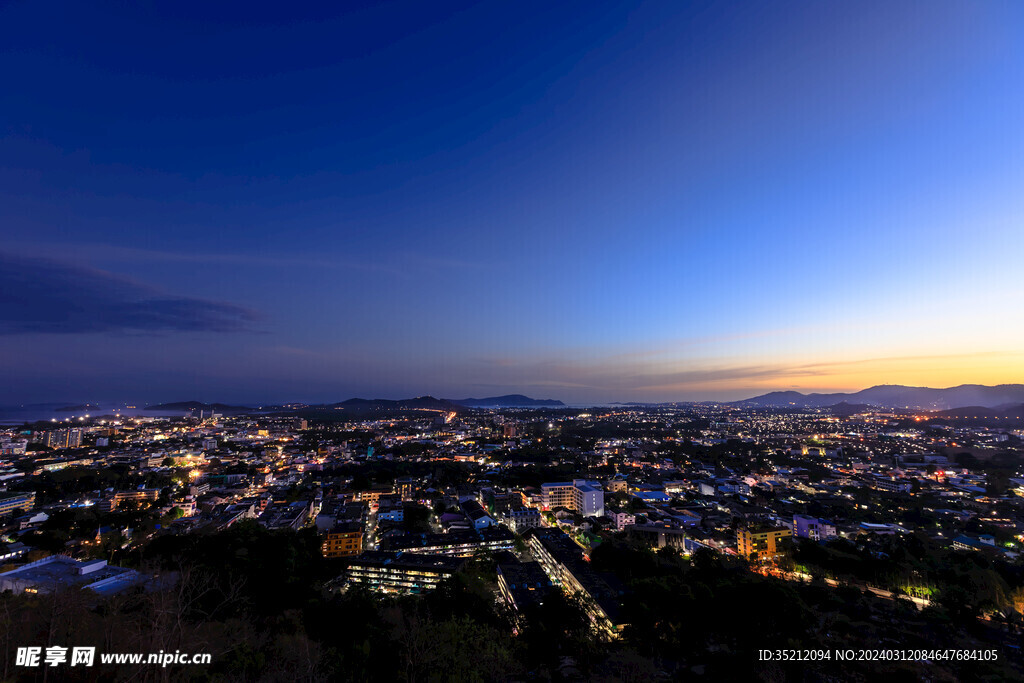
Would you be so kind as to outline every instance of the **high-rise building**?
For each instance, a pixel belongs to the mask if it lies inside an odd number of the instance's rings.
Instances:
[[[550,510],[560,507],[577,512],[584,516],[602,516],[604,512],[604,493],[599,483],[578,479],[570,482],[559,482],[542,484],[542,500],[546,509]]]
[[[46,432],[43,439],[43,443],[46,447],[55,449],[66,447],[66,430],[55,430]]]
[[[47,447],[55,449],[68,448],[77,448],[81,446],[82,440],[82,430],[78,428],[68,428],[49,431],[45,433],[44,443]]]

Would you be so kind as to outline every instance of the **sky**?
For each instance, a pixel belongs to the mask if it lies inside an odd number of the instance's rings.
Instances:
[[[1024,382],[1024,3],[1007,1],[566,2],[90,3],[33,0],[0,7],[0,397],[0,404],[54,401],[335,401],[354,397],[477,397],[516,393],[571,402],[731,400],[775,390],[844,391],[885,383],[938,386]]]

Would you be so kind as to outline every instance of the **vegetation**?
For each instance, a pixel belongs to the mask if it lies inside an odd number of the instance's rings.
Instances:
[[[956,607],[961,604],[980,606],[1000,595],[1024,605],[1024,592],[1006,589],[1020,583],[999,569],[949,557],[951,575],[935,575],[949,586],[949,599],[920,612],[906,602],[881,600],[856,588],[787,582],[753,573],[744,561],[701,550],[688,559],[669,548],[657,552],[616,537],[600,544],[592,553],[592,568],[608,574],[622,587],[625,630],[620,640],[606,641],[593,632],[581,604],[557,592],[516,621],[495,601],[494,560],[485,554],[471,560],[468,569],[425,596],[382,597],[354,589],[339,593],[334,581],[344,568],[343,561],[322,558],[314,531],[271,532],[250,521],[218,533],[158,537],[142,551],[124,552],[118,559],[160,576],[158,589],[101,598],[82,592],[47,595],[0,595],[0,638],[13,662],[13,648],[24,643],[94,645],[102,652],[210,651],[214,663],[207,667],[61,669],[62,680],[472,681],[549,680],[641,681],[682,679],[702,672],[706,680],[886,679],[1009,680],[1022,674],[1006,656],[995,662],[871,663],[758,663],[757,650],[779,648],[989,648],[1005,626],[984,624]],[[816,566],[852,566],[852,572],[889,571],[860,549],[835,544],[818,548],[798,546],[792,560]],[[34,675],[8,667],[3,680],[31,680]]]

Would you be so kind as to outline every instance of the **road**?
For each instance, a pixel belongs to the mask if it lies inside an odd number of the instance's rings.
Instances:
[[[887,590],[864,584],[857,584],[845,583],[827,577],[824,581],[828,586],[835,588],[843,586],[867,590],[878,597],[890,600],[909,600],[920,610],[930,605],[930,601],[924,598],[896,594]],[[800,572],[786,572],[775,568],[765,567],[757,571],[763,575],[793,581],[806,583],[812,581],[812,575]]]

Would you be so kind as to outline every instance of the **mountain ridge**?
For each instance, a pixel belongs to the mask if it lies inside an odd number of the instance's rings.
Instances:
[[[740,406],[825,408],[844,402],[882,407],[936,410],[949,410],[968,406],[988,408],[1024,403],[1024,384],[979,385],[974,383],[944,388],[915,387],[903,385],[877,385],[853,393],[813,393],[805,394],[795,391],[778,391],[731,403]]]
[[[254,411],[254,409],[246,406],[237,406],[220,403],[206,403],[194,401],[187,401],[171,402],[145,406],[144,411],[185,411],[204,410],[217,411],[223,414],[229,414],[234,413],[238,414],[250,411]]]
[[[355,397],[336,402],[317,404],[300,404],[302,410],[339,410],[362,411],[399,410],[448,410],[458,412],[471,408],[534,407],[565,407],[564,402],[554,399],[535,399],[519,394],[511,394],[481,398],[449,399],[426,396],[399,399],[365,398]],[[221,403],[207,403],[193,400],[162,403],[145,407],[146,411],[184,411],[213,410],[226,414],[287,411],[297,409],[287,404],[256,407],[229,405]]]
[[[469,407],[564,407],[565,405],[562,401],[554,399],[535,399],[519,394],[505,395],[478,399],[474,398],[460,399],[447,399],[457,404]]]

